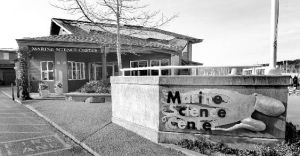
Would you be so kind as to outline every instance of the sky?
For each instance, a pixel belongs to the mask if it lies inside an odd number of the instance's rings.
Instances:
[[[202,43],[193,44],[193,61],[201,62],[209,66],[242,65],[251,65],[255,64],[268,63],[270,55],[270,12],[271,0],[141,0],[145,3],[149,4],[148,10],[159,10],[168,16],[178,14],[178,17],[166,25],[162,27],[162,29],[202,39],[204,39]],[[77,15],[73,15],[49,5],[55,3],[55,0],[7,0],[1,3],[0,16],[1,21],[0,28],[0,48],[18,48],[15,39],[27,37],[47,36],[50,32],[50,26],[51,18],[56,18],[77,19]],[[300,0],[280,0],[280,9],[278,31],[278,60],[295,59],[300,59]]]

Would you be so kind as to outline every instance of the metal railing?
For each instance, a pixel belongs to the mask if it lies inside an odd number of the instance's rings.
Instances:
[[[250,67],[236,66],[152,66],[154,67],[149,67],[129,68],[124,68],[120,70],[122,72],[122,76],[155,76],[170,75],[170,76],[179,75],[208,76],[216,76],[237,75],[242,75],[242,73],[243,69],[248,68]],[[151,75],[152,71],[156,71],[155,73],[157,74],[153,75]],[[231,72],[236,71],[233,73]],[[237,71],[238,68],[238,73]],[[169,72],[164,72],[167,71]]]
[[[146,67],[130,68],[124,68],[120,70],[122,72],[122,76],[125,76],[125,72],[130,71],[128,72],[137,71],[143,71],[148,70],[146,71],[151,70],[149,71],[154,70],[158,71],[158,75],[155,76],[160,76],[162,75],[162,71],[165,70],[171,70],[170,75],[175,75],[175,70],[178,69],[196,69],[201,67],[203,66],[154,66],[152,67]]]
[[[247,69],[243,69],[243,75],[265,75],[266,69],[270,67],[265,66],[267,67],[256,67]]]

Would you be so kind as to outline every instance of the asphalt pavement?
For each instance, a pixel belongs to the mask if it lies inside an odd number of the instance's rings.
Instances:
[[[0,156],[9,156],[32,155],[40,155],[44,156],[49,155],[71,156],[76,155],[83,155],[85,156],[90,154],[82,148],[73,142],[67,137],[62,134],[54,128],[47,122],[28,109],[22,105],[13,101],[6,96],[0,92]]]

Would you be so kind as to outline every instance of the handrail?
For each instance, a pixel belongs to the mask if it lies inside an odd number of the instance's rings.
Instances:
[[[156,76],[161,76],[162,69],[163,70],[171,70],[171,75],[174,75],[175,73],[175,69],[196,69],[196,72],[193,72],[193,75],[197,75],[197,71],[198,73],[200,69],[204,69],[204,70],[208,69],[212,69],[214,70],[218,68],[233,68],[244,67],[245,66],[153,66],[151,67],[147,67],[129,68],[124,68],[119,71],[122,72],[122,76],[125,76],[125,72],[128,71],[134,71],[151,70],[158,70],[158,75]]]
[[[124,68],[119,70],[122,72],[122,76],[125,76],[125,72],[128,71],[133,71],[148,70],[158,70],[158,76],[161,76],[161,70],[171,69],[171,75],[174,75],[174,69],[188,69],[201,68],[204,66],[155,66],[151,67],[146,67],[130,68]]]
[[[124,68],[120,70],[123,71],[129,71],[144,70],[155,70],[164,69],[162,70],[167,69],[187,69],[200,68],[204,66],[154,66],[152,67],[146,67],[130,68]]]
[[[269,68],[268,66],[265,66],[261,67],[256,67],[245,69],[242,70],[243,74],[246,75],[248,75],[244,73],[248,72],[251,72],[250,76],[251,75],[265,75],[265,70]],[[258,70],[263,70],[262,73],[258,72]]]

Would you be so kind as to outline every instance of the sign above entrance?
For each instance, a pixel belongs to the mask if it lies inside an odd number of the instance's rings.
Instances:
[[[30,46],[29,49],[29,51],[33,51],[33,52],[37,51],[38,52],[99,52],[100,54],[100,48],[84,48],[68,47],[55,47],[39,46]]]

